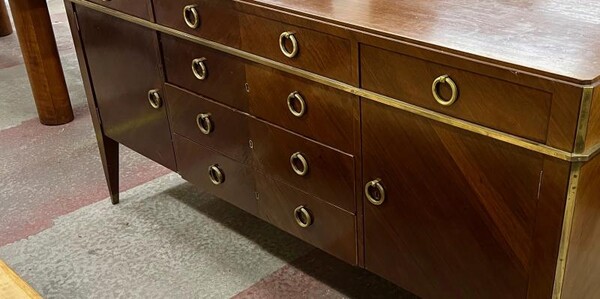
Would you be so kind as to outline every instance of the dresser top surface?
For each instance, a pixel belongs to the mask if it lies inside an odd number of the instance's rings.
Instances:
[[[470,56],[487,59],[542,74],[582,84],[588,84],[600,80],[600,1],[592,0],[435,0],[422,1],[413,0],[240,0],[260,4],[362,30]]]

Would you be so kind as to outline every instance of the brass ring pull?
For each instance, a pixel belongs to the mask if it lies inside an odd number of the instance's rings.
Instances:
[[[207,59],[204,57],[200,58],[197,58],[192,61],[192,65],[191,65],[194,76],[199,80],[205,80],[207,76],[208,75],[206,66],[204,62]]]
[[[292,154],[290,158],[290,163],[293,170],[297,175],[301,176],[305,176],[308,172],[309,166],[308,168],[308,163],[306,159],[301,152],[297,152],[293,154]],[[299,168],[299,167],[296,162],[300,162],[302,168]]]
[[[298,91],[294,91],[288,96],[287,101],[288,108],[291,113],[295,116],[297,117],[301,117],[305,114],[306,110],[306,104],[304,99],[300,94]],[[300,107],[298,111],[294,106],[294,102],[299,102],[297,103],[301,106]]]
[[[211,182],[215,185],[219,185],[223,183],[225,179],[224,175],[218,164],[214,164],[214,165],[209,166],[208,171],[209,177]]]
[[[458,98],[458,88],[455,82],[447,75],[442,75],[434,80],[432,87],[432,93],[436,101],[440,104],[444,106],[449,106],[455,103]],[[452,95],[450,99],[446,100],[441,97],[438,92],[438,88],[439,84],[448,84],[452,91]]]
[[[308,209],[307,209],[302,205],[301,205],[294,210],[294,217],[296,221],[296,222],[300,227],[305,228],[309,227],[313,222],[313,218],[310,213]]]
[[[196,123],[199,129],[204,135],[208,135],[212,132],[213,128],[213,125],[211,119],[210,120],[211,114],[209,113],[205,113],[207,114],[198,114],[196,118]]]
[[[381,179],[376,179],[374,180],[369,182],[365,185],[365,189],[364,191],[367,198],[370,203],[377,206],[382,205],[385,200],[385,190],[382,184],[381,183]]]
[[[279,40],[279,44],[281,52],[287,57],[289,58],[293,58],[298,54],[299,46],[296,38],[295,37],[295,32],[293,32],[287,31],[289,32],[284,32],[280,35]],[[292,44],[292,50],[290,51],[286,48],[285,43],[286,40],[290,40]]]
[[[183,12],[183,17],[185,22],[187,26],[193,29],[197,29],[199,27],[200,21],[200,17],[197,9],[197,5],[188,5],[184,7]]]
[[[155,109],[159,109],[162,105],[162,100],[160,96],[159,91],[158,89],[153,89],[148,92],[148,100],[151,106]]]

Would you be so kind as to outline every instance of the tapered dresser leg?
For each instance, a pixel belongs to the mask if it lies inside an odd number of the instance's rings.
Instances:
[[[99,144],[100,154],[103,166],[108,188],[110,194],[111,202],[115,205],[119,203],[119,143],[101,134],[98,134],[99,138],[98,143]]]

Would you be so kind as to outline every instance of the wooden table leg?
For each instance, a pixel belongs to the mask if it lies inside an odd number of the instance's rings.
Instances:
[[[13,32],[12,27],[6,6],[5,1],[6,0],[0,0],[0,36],[5,36],[9,35]]]
[[[23,57],[27,70],[39,117],[41,123],[47,125],[60,125],[72,121],[74,117],[60,59],[58,52],[47,5],[46,0],[9,0],[9,2]]]

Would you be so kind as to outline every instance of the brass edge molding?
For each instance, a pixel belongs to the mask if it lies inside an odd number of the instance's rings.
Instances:
[[[582,153],[585,149],[585,143],[588,129],[589,119],[590,118],[593,94],[593,87],[584,87],[581,100],[581,104],[578,122],[577,128],[576,139],[574,149],[574,153]]]
[[[562,229],[559,250],[555,275],[552,299],[561,299],[567,262],[567,258],[574,214],[579,179],[583,162],[572,163],[569,179],[567,198],[565,208]]]
[[[303,70],[250,53],[214,42],[130,15],[115,10],[86,0],[69,0],[70,2],[110,15],[154,30],[174,36],[256,63],[306,79],[386,105],[390,106],[439,122],[481,135],[552,157],[570,162],[581,162],[588,161],[589,157],[600,152],[600,146],[592,153],[572,153],[537,142],[455,118],[389,97]]]

